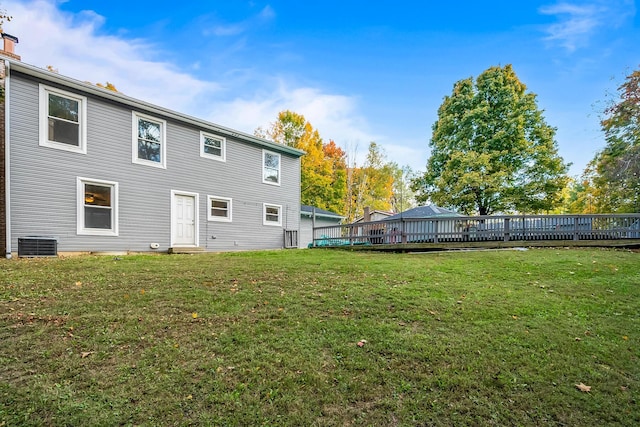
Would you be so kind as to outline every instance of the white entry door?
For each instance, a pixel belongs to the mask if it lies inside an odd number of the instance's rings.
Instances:
[[[196,220],[196,197],[191,195],[175,194],[173,196],[173,246],[196,246],[197,227]]]

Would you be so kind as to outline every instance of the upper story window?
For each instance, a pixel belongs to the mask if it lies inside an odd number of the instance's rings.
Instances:
[[[166,168],[166,122],[163,120],[133,112],[133,151],[132,156],[133,163],[137,163],[155,167]]]
[[[77,178],[77,234],[82,235],[93,235],[114,236],[118,236],[118,212],[117,208],[118,192],[118,183],[114,182],[81,178]]]
[[[86,97],[49,87],[41,84],[39,88],[40,122],[40,132],[39,145],[58,149],[86,154],[87,147],[86,124],[86,109],[87,101]]]
[[[281,158],[280,154],[275,153],[263,150],[263,183],[266,183],[276,185],[280,185]]]
[[[200,152],[201,157],[205,157],[210,158],[221,161],[226,161],[226,138],[202,132],[200,134],[201,147]]]

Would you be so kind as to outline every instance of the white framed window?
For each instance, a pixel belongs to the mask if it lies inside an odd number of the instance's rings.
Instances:
[[[263,183],[274,185],[280,185],[281,159],[280,154],[264,150],[263,151]]]
[[[214,196],[208,196],[208,221],[232,222],[232,199],[230,198]]]
[[[118,236],[118,183],[110,181],[98,180],[87,178],[77,177],[77,234],[82,235]]]
[[[219,136],[203,132],[200,132],[200,156],[220,161],[226,161],[226,138]]]
[[[132,159],[133,163],[141,164],[151,166],[162,168],[166,168],[166,121],[138,113],[133,112],[133,118]]]
[[[263,225],[281,226],[282,222],[282,206],[273,204],[263,203]]]
[[[63,150],[86,154],[87,148],[87,129],[86,120],[87,98],[82,96],[40,84],[39,89],[39,112],[40,118],[39,145]]]

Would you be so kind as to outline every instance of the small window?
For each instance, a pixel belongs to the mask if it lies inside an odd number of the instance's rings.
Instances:
[[[266,204],[266,202],[263,206],[263,225],[281,226],[281,216],[282,207],[279,205]]]
[[[77,185],[78,208],[77,217],[77,233],[87,235],[95,235],[118,236],[118,215],[117,210],[118,184],[115,182],[78,178]]]
[[[208,206],[209,210],[208,215],[208,220],[211,221],[232,222],[232,199],[228,198],[213,196],[208,196]]]
[[[142,164],[162,168],[166,168],[166,161],[165,157],[166,149],[166,121],[139,114],[134,112],[133,117],[133,163]]]
[[[263,183],[266,183],[274,185],[280,185],[280,156],[279,154],[267,151],[263,151]]]
[[[40,85],[40,137],[39,145],[47,147],[86,154],[86,97],[42,85]]]
[[[201,157],[205,157],[221,161],[225,161],[226,157],[226,138],[218,136],[201,132],[200,135],[201,145],[201,149],[200,153]]]

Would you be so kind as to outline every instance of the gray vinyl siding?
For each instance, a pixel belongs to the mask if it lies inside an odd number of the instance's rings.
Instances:
[[[11,216],[12,251],[17,252],[18,238],[28,236],[52,236],[58,238],[58,251],[150,251],[150,243],[159,243],[158,251],[166,251],[171,245],[171,190],[198,194],[199,246],[215,251],[282,248],[283,244],[283,229],[299,229],[300,184],[300,158],[295,155],[281,152],[281,186],[262,184],[262,147],[241,138],[227,138],[226,162],[200,157],[200,130],[212,132],[159,115],[151,111],[134,111],[166,121],[166,169],[132,163],[132,107],[84,93],[78,93],[87,97],[87,154],[82,154],[39,146],[39,85],[34,78],[14,73],[11,78],[10,108]],[[117,182],[119,186],[119,236],[76,235],[77,177]],[[207,221],[207,195],[226,197],[233,199],[232,223]],[[282,205],[282,227],[264,226],[262,221],[263,203]],[[71,93],[79,92],[61,87]]]

